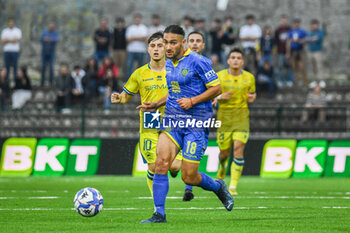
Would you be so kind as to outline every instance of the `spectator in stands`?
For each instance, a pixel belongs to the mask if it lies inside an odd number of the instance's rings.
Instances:
[[[219,58],[217,54],[212,54],[210,58],[212,63],[212,67],[215,72],[219,72],[219,71],[224,69],[224,66],[219,62]]]
[[[305,64],[305,57],[303,49],[306,41],[307,33],[305,30],[300,27],[301,21],[299,18],[295,18],[297,19],[294,19],[294,27],[289,32],[287,46],[287,51],[286,56],[291,59],[291,64],[293,71],[295,77],[294,82],[295,85],[298,85],[299,78],[299,74],[301,71],[305,87],[308,83],[306,75]]]
[[[108,28],[108,22],[106,18],[102,18],[100,24],[100,28],[96,29],[94,34],[94,38],[96,50],[94,56],[94,57],[98,62],[102,60],[107,56],[109,56],[109,45],[111,40],[111,36],[110,32]]]
[[[102,65],[99,71],[98,72],[98,77],[101,78],[105,77],[106,73],[108,69],[112,70],[114,78],[118,78],[119,71],[117,66],[115,65],[110,57],[106,57],[104,60]]]
[[[279,87],[283,87],[285,84],[290,87],[293,85],[293,76],[290,65],[290,61],[289,60],[286,56],[286,46],[289,34],[289,32],[291,28],[288,24],[286,15],[282,15],[281,17],[281,21],[280,26],[276,29],[275,34],[275,43],[277,47],[277,68],[276,73],[277,73],[279,77],[279,81],[277,83]]]
[[[205,21],[205,20],[206,19],[202,18],[196,21],[196,31],[201,32],[204,38],[204,43],[207,45],[209,45],[209,34],[206,28]],[[208,48],[206,48],[210,46],[205,46],[205,47],[202,51],[202,55],[204,56],[208,56]]]
[[[128,27],[126,31],[127,49],[127,65],[126,80],[128,80],[133,71],[133,67],[135,60],[137,63],[137,67],[139,67],[143,65],[144,58],[146,53],[146,42],[148,34],[148,30],[146,26],[145,25],[141,23],[142,18],[141,14],[135,14],[134,17],[134,24]]]
[[[120,73],[120,76],[125,76],[126,68],[126,31],[125,22],[123,18],[117,18],[116,21],[116,26],[113,31],[113,58],[116,65],[119,69]]]
[[[97,94],[98,80],[99,82],[98,73],[98,65],[96,60],[92,57],[93,58],[88,59],[87,63],[85,66],[84,70],[86,74],[86,83],[87,85],[86,90],[86,94],[89,98],[91,97],[95,97]]]
[[[238,34],[238,30],[234,28],[233,23],[233,17],[231,16],[226,16],[225,18],[225,22],[223,28],[223,46],[225,54],[225,57],[227,57],[228,52],[229,52],[236,41],[237,37],[238,37],[237,32]]]
[[[58,111],[68,108],[70,106],[71,92],[72,87],[73,83],[73,80],[70,75],[68,69],[68,65],[66,64],[62,64],[61,63],[59,76],[55,79],[56,95],[56,107]]]
[[[85,93],[85,89],[87,85],[86,80],[86,73],[79,65],[75,65],[71,74],[72,82],[72,86],[71,95],[72,103],[79,104],[83,103],[85,106],[86,101],[85,97],[86,97]]]
[[[14,81],[16,81],[17,75],[17,65],[19,56],[20,48],[20,40],[22,37],[22,33],[20,29],[16,27],[15,26],[15,22],[13,18],[8,19],[8,27],[2,30],[1,35],[1,41],[4,46],[3,48],[4,56],[4,63],[7,71],[6,80],[9,81],[10,68],[13,67]]]
[[[53,82],[54,72],[54,66],[55,50],[57,42],[59,38],[59,34],[57,30],[55,30],[55,23],[51,21],[48,25],[48,29],[45,29],[41,35],[40,39],[42,46],[42,63],[41,82],[41,86],[44,86],[46,70],[48,64],[49,66],[49,76],[50,84],[51,86]]]
[[[13,94],[12,95],[12,108],[15,109],[19,109],[23,107],[27,101],[31,99],[32,95],[31,87],[31,83],[29,78],[27,74],[27,70],[26,67],[22,67],[18,70],[17,75],[17,77]]]
[[[263,34],[260,41],[260,60],[259,65],[262,66],[267,61],[271,66],[272,62],[272,52],[274,44],[274,39],[272,35],[271,27],[269,26],[265,26],[263,30]]]
[[[193,19],[189,16],[185,16],[183,19],[183,21],[181,27],[184,29],[185,33],[185,38],[188,38],[189,33],[193,32],[194,30],[193,23]]]
[[[0,74],[0,111],[5,111],[6,109],[6,100],[9,94],[9,85],[6,79],[7,72],[6,68],[2,68]]]
[[[160,31],[163,32],[165,28],[165,26],[161,24],[160,23],[160,16],[157,14],[153,14],[152,17],[152,25],[148,27],[148,37],[155,33]]]
[[[322,54],[323,48],[323,43],[324,33],[322,29],[321,30],[319,26],[319,22],[317,19],[313,19],[312,21],[311,19],[311,30],[308,34],[307,41],[309,49],[309,53],[308,53],[311,66],[312,74],[311,76],[313,80],[322,80],[324,79],[323,58]]]
[[[217,55],[220,63],[223,63],[225,59],[225,55],[222,47],[223,43],[223,40],[224,32],[222,28],[222,21],[218,18],[214,20],[212,29],[211,29],[209,33],[211,37],[211,53]]]
[[[273,68],[268,60],[265,60],[262,65],[259,69],[257,77],[257,83],[258,89],[264,89],[264,88],[266,85],[269,93],[269,98],[274,98],[275,94],[275,87],[274,72]]]
[[[326,120],[326,117],[324,109],[326,107],[327,103],[326,97],[326,93],[321,90],[321,86],[317,83],[312,92],[310,92],[307,96],[305,107],[306,108],[302,113],[302,122],[305,122],[309,120],[311,114],[312,115],[321,123]]]
[[[242,26],[240,29],[239,37],[242,43],[242,46],[244,50],[245,54],[245,69],[247,70],[254,75],[256,75],[257,69],[257,56],[256,52],[258,48],[260,39],[262,35],[261,29],[260,26],[254,23],[255,17],[255,16],[250,14],[246,16],[246,18],[247,24]]]
[[[121,92],[121,89],[117,78],[115,78],[112,70],[110,69],[109,68],[106,72],[105,76],[102,80],[101,82],[101,86],[99,88],[100,94],[101,92],[104,96],[104,103],[105,113],[109,113],[109,111],[111,104],[110,97],[113,92]]]

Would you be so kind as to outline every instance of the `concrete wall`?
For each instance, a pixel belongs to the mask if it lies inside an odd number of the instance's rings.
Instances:
[[[213,19],[217,17],[222,18],[227,15],[235,16],[234,24],[238,27],[244,24],[244,16],[249,13],[256,14],[257,22],[261,27],[268,24],[275,28],[278,23],[281,14],[287,14],[290,18],[299,17],[303,19],[302,26],[308,30],[310,19],[315,18],[320,20],[327,34],[324,44],[326,59],[325,64],[334,75],[348,73],[350,60],[347,46],[350,34],[350,0],[228,0],[227,11],[220,11],[216,9],[217,0],[179,0],[175,1],[159,0],[65,0],[0,0],[0,25],[1,29],[5,27],[7,17],[14,16],[23,33],[22,48],[20,63],[39,70],[41,65],[40,58],[41,47],[39,41],[40,35],[48,20],[57,20],[61,39],[57,49],[57,62],[80,63],[85,63],[85,59],[93,54],[94,48],[92,37],[94,29],[98,26],[100,17],[104,16],[109,18],[111,28],[116,16],[125,17],[127,25],[132,23],[132,16],[134,12],[141,12],[144,16],[143,21],[146,25],[151,23],[151,14],[156,13],[162,17],[162,24],[180,23],[183,16],[190,15],[195,18],[206,18],[208,27]]]

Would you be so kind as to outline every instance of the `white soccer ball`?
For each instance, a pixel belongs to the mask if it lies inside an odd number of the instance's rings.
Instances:
[[[92,217],[96,215],[102,210],[104,201],[102,196],[100,192],[96,189],[87,187],[77,192],[74,198],[74,207],[79,214],[85,217]]]

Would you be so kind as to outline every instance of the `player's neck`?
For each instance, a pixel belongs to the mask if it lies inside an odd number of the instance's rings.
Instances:
[[[186,52],[188,50],[183,48],[179,54],[177,54],[179,55],[172,59],[173,63],[174,62],[178,61],[182,56],[183,58],[183,56]]]
[[[229,71],[232,76],[240,76],[242,72],[242,69],[241,68],[237,69],[235,69],[229,68]]]
[[[160,59],[162,60],[156,61],[151,59],[150,64],[151,71],[152,70],[158,72],[160,72],[164,70],[165,68],[165,59]]]

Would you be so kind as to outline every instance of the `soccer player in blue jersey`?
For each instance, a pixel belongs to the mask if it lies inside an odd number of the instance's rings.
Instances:
[[[202,52],[205,47],[204,35],[200,32],[198,31],[194,31],[190,33],[189,34],[187,38],[187,46],[190,50],[199,54],[202,55]],[[194,195],[192,191],[193,186],[189,185],[186,184],[183,199],[183,201],[191,201],[194,197]],[[182,160],[174,160],[182,162]],[[211,64],[211,62],[208,58],[208,62],[210,62]],[[206,59],[204,56],[203,59]],[[173,165],[171,166],[174,166],[174,162]]]
[[[164,130],[160,133],[157,149],[157,156],[155,173],[153,183],[154,204],[156,208],[153,216],[149,219],[143,221],[140,223],[162,223],[166,222],[165,208],[165,201],[169,189],[168,170],[178,151],[182,149],[183,153],[182,171],[181,175],[182,179],[187,185],[198,186],[205,190],[212,191],[216,194],[228,211],[231,211],[233,207],[233,198],[227,189],[225,183],[221,180],[216,181],[205,174],[198,171],[199,164],[207,145],[209,129],[197,122],[204,122],[212,117],[211,99],[221,94],[221,87],[217,75],[212,69],[211,65],[208,61],[198,54],[184,48],[186,42],[184,29],[177,25],[170,25],[164,31],[164,39],[167,59],[166,66],[166,77],[169,91],[169,95],[156,102],[146,102],[137,107],[146,110],[154,110],[161,106],[165,105],[165,113],[162,124]],[[184,121],[195,122],[194,126],[183,125]]]

